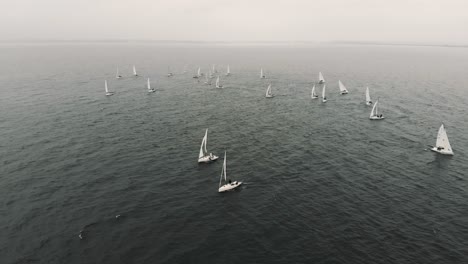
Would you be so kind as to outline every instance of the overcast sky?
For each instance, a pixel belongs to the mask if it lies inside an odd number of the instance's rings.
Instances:
[[[0,40],[37,39],[78,40],[107,39],[189,40],[194,41],[335,41],[340,40],[357,41],[406,42],[460,44],[468,44],[468,0],[229,0],[46,0],[0,0]]]

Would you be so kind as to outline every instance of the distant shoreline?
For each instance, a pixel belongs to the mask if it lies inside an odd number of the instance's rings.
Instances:
[[[205,45],[328,45],[359,45],[382,46],[410,46],[433,47],[445,47],[468,48],[468,44],[443,44],[421,43],[409,43],[387,42],[356,41],[326,41],[322,42],[318,41],[200,41],[178,40],[150,40],[138,39],[130,40],[118,39],[74,40],[58,40],[54,39],[46,40],[23,40],[20,39],[16,40],[0,40],[0,44],[182,44]]]

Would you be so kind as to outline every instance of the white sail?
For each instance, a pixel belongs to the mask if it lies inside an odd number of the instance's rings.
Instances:
[[[341,81],[339,79],[339,85],[340,93],[343,94],[347,94],[348,92],[348,91]]]
[[[327,101],[325,93],[326,89],[326,85],[324,85],[322,91],[322,101],[325,102]]]
[[[263,72],[263,68],[261,68],[260,74],[260,78],[265,78],[265,76]]]
[[[148,90],[151,90],[150,80],[148,77],[147,82],[147,86]]]
[[[374,105],[371,112],[370,117],[372,119],[376,119],[380,118],[380,119],[384,117],[381,117],[378,110],[378,106],[379,100],[377,100]]]
[[[311,98],[314,99],[318,98],[318,97],[315,91],[315,84],[312,88],[311,93]]]
[[[453,152],[450,144],[448,138],[446,131],[443,124],[442,124],[439,129],[437,137],[436,146],[436,147],[441,149],[444,153],[449,154],[453,154]]]
[[[372,103],[370,96],[369,89],[370,88],[366,87],[366,103],[367,105],[371,105]]]
[[[200,77],[201,75],[201,68],[199,67],[197,71],[197,76]]]
[[[212,72],[214,73],[218,72],[217,71],[215,67],[215,64],[213,64],[212,67]]]
[[[133,66],[133,72],[134,76],[137,76],[136,68],[134,64]]]
[[[319,83],[322,84],[320,83],[325,83],[325,81],[323,76],[321,72],[319,72]]]
[[[228,64],[227,69],[226,76],[229,76],[230,74],[230,67]]]
[[[220,85],[220,77],[218,76],[216,80],[216,88],[222,88],[222,85]]]
[[[170,68],[170,66],[168,66],[168,71],[167,76],[169,77],[173,76],[173,74]]]
[[[206,148],[207,134],[207,130],[208,130],[207,128],[205,135],[202,140],[202,142],[200,148],[199,155],[199,159],[205,156],[205,153],[207,153]]]
[[[208,75],[209,74],[205,75],[205,84],[211,84],[209,78],[208,79]]]
[[[271,84],[270,83],[266,91],[266,97],[268,98],[273,97],[271,88]]]
[[[107,80],[105,80],[105,91],[107,95],[109,92],[107,82]]]
[[[224,179],[225,183],[227,180],[226,163],[226,152],[225,150],[224,161],[221,174],[220,177],[219,187],[220,189],[222,185],[222,181],[224,175]]]
[[[117,67],[116,73],[116,77],[117,79],[121,78],[121,75],[119,73],[119,68]]]

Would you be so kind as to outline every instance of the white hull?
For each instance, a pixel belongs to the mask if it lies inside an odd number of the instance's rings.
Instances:
[[[383,117],[376,116],[372,116],[368,118],[371,120],[382,120],[386,117],[381,116]]]
[[[266,95],[266,98],[273,98],[275,96],[271,95]]]
[[[372,106],[372,102],[366,102],[366,105],[370,106],[371,104]]]
[[[215,155],[211,155],[213,156],[205,156],[198,159],[198,163],[207,163],[211,162],[216,161],[219,157]]]
[[[432,147],[430,150],[434,152],[436,152],[440,154],[447,155],[454,155],[452,151],[448,151],[443,149],[439,149],[436,147]]]
[[[321,80],[317,83],[322,84],[326,82],[322,80]]]
[[[108,92],[107,91],[106,96],[111,96],[115,94],[112,92]]]
[[[325,103],[328,101],[325,99],[323,99],[322,102]]]
[[[342,91],[340,94],[342,95],[347,94],[348,94],[348,91]]]
[[[312,96],[311,99],[318,99],[318,96]]]
[[[236,181],[233,182],[229,184],[230,183],[228,183],[224,185],[219,188],[218,192],[223,192],[235,189],[236,188],[242,184],[242,182]]]
[[[172,73],[168,73],[167,76],[168,77],[172,77],[174,75]]]
[[[150,89],[149,88],[148,93],[154,93],[156,91],[154,89]]]

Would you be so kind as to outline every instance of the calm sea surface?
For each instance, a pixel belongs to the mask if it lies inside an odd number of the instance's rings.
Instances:
[[[368,263],[468,263],[468,48],[365,46],[234,46],[123,44],[44,44],[40,45],[0,45],[0,263]],[[192,78],[199,65],[205,73],[212,63],[223,75],[229,63],[233,76],[220,76],[225,89],[216,89]],[[440,123],[445,124],[455,155],[447,158],[427,151],[427,144],[434,144]],[[228,178],[246,182],[238,191],[221,194],[217,192],[224,149],[228,154],[227,167]],[[216,163],[199,165],[196,160],[205,128],[209,128],[208,149],[221,157]],[[327,87],[328,103],[310,99],[310,91],[319,71],[323,71]],[[370,122],[364,94],[367,85],[374,100],[380,99],[380,109],[387,119]],[[348,87],[349,95],[339,96],[338,79]],[[264,91],[270,82],[276,97],[266,100]],[[152,94],[145,92],[148,76],[157,92]],[[104,96],[105,79],[115,96]],[[174,73],[172,78],[165,77],[168,65]],[[130,75],[134,63],[140,76]],[[258,78],[261,66],[268,78]],[[114,78],[118,66],[123,79]]]

